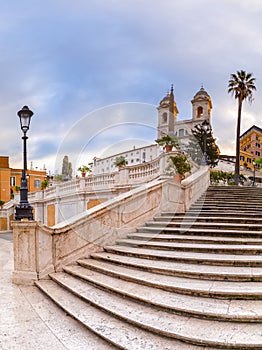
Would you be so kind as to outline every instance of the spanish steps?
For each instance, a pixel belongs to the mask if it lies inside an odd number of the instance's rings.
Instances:
[[[113,246],[105,246],[103,250],[85,258],[79,259],[74,265],[64,266],[63,272],[50,274],[50,280],[40,280],[35,284],[60,307],[97,336],[101,337],[101,347],[97,343],[97,349],[158,350],[228,349],[262,349],[262,188],[251,187],[211,186],[186,213],[161,213],[143,226],[137,228],[124,239],[119,239]]]

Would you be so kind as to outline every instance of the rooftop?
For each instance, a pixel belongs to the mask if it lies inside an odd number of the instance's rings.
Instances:
[[[250,133],[250,132],[255,131],[256,131],[262,134],[262,129],[259,127],[255,125],[254,125],[251,127],[240,136],[240,139],[244,137]]]

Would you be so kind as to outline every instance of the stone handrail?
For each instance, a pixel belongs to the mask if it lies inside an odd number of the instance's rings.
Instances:
[[[59,196],[60,197],[71,195],[75,195],[79,191],[85,191],[87,192],[93,189],[105,189],[119,187],[119,185],[126,186],[136,186],[140,184],[148,182],[164,174],[166,167],[168,158],[170,154],[176,154],[173,152],[171,153],[163,153],[157,158],[149,162],[123,168],[116,172],[99,174],[95,175],[90,175],[84,178],[79,178],[56,184],[42,191],[35,192],[28,195],[29,202],[40,199],[52,199]]]
[[[90,175],[86,178],[85,179],[85,188],[101,187],[106,186],[114,186],[116,182],[116,172],[112,172],[114,173],[106,173],[95,175]]]
[[[160,175],[160,157],[159,157],[151,162],[139,164],[132,167],[128,168],[128,178],[129,182],[134,182],[138,180],[140,181],[144,179],[150,179],[155,178]]]

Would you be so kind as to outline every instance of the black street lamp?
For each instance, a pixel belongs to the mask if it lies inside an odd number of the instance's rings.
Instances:
[[[209,124],[207,121],[208,120],[204,120],[202,124],[201,125],[201,126],[204,131],[204,152],[203,156],[202,165],[206,166],[207,164],[207,132]]]
[[[32,208],[28,201],[28,190],[26,174],[27,166],[27,155],[26,140],[29,138],[25,135],[29,129],[31,118],[33,116],[33,112],[26,106],[25,106],[17,113],[20,119],[21,130],[22,130],[24,135],[22,136],[23,142],[23,166],[21,182],[20,193],[20,201],[19,205],[15,209],[15,220],[19,220],[24,219],[33,220],[33,215]]]

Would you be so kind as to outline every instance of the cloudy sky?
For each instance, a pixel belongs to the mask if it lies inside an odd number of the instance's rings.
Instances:
[[[12,0],[8,1],[0,0],[0,100],[1,136],[0,155],[10,155],[10,166],[17,167],[22,166],[22,144],[17,112],[23,105],[28,105],[34,112],[29,132],[28,159],[36,167],[41,168],[45,165],[50,172],[61,172],[61,159],[66,153],[76,169],[78,165],[89,162],[93,156],[102,156],[124,144],[140,144],[153,142],[156,137],[157,114],[156,107],[173,82],[180,119],[191,119],[191,99],[203,84],[213,101],[212,120],[214,134],[223,153],[234,154],[236,117],[237,109],[236,101],[227,93],[227,84],[231,73],[241,69],[254,73],[257,88],[252,105],[245,103],[243,112],[242,132],[254,124],[261,127],[262,93],[261,83],[262,79],[262,0],[149,0],[45,0]]]

